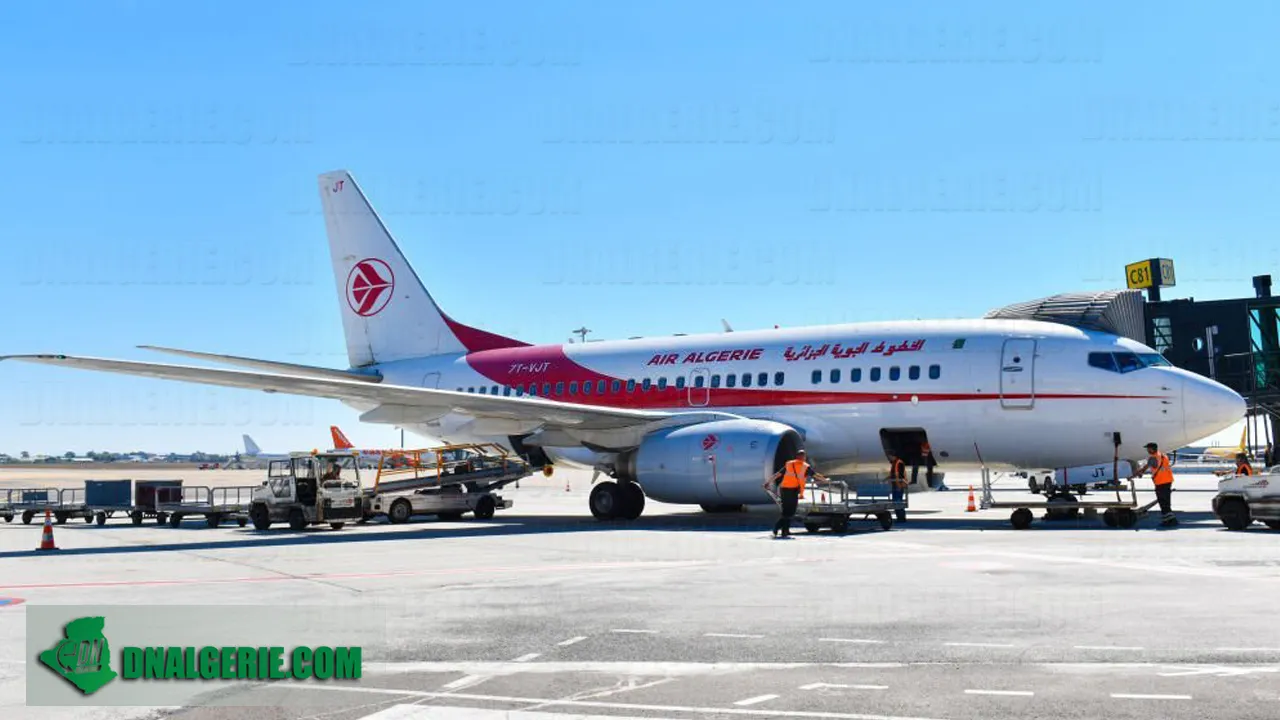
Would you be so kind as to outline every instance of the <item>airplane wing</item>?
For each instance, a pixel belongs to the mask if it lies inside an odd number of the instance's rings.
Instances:
[[[291,375],[63,355],[0,355],[0,360],[12,360],[230,387],[358,402],[376,408],[366,413],[370,422],[409,421],[431,421],[453,412],[488,420],[524,421],[545,429],[577,434],[586,431],[604,432],[637,429],[654,424],[688,423],[736,416],[712,412],[678,413],[590,406],[527,396],[515,397],[476,394],[437,389],[375,383],[359,380]]]
[[[379,374],[342,370],[290,363],[262,360],[237,356],[140,344],[139,348],[196,359],[213,361],[225,364],[301,376],[355,380],[362,382],[381,382],[382,378]]]

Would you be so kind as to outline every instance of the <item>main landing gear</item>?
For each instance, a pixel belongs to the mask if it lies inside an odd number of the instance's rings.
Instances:
[[[639,485],[629,481],[618,482],[612,481],[605,481],[594,486],[589,497],[589,506],[593,516],[599,520],[610,520],[617,519],[634,520],[640,517],[645,505],[645,496]]]

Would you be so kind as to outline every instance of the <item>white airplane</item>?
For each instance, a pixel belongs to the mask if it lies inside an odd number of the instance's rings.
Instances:
[[[274,460],[287,459],[291,456],[286,453],[264,453],[254,440],[248,434],[244,434],[242,437],[245,448],[245,453],[244,457],[252,459],[256,461],[267,461]]]
[[[596,518],[639,517],[646,497],[659,501],[702,505],[706,510],[771,502],[761,484],[803,445],[818,470],[830,476],[884,470],[887,449],[907,457],[926,439],[941,470],[1074,468],[1121,458],[1138,465],[1148,441],[1170,451],[1228,426],[1245,415],[1242,397],[1212,380],[1171,366],[1153,349],[1124,337],[1057,323],[1002,319],[878,322],[568,344],[533,345],[462,324],[440,310],[351,176],[340,170],[318,177],[349,361],[346,370],[182,350],[168,352],[247,368],[224,369],[60,355],[12,356],[32,362],[339,400],[362,411],[361,421],[397,425],[426,437],[455,442],[500,442],[521,454],[598,469],[612,478],[594,485],[588,504]]]

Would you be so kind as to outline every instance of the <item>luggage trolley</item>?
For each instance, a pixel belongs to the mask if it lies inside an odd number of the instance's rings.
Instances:
[[[226,520],[234,520],[240,528],[246,526],[254,492],[259,486],[238,486],[211,488],[207,486],[161,487],[157,491],[156,510],[167,514],[170,527],[179,527],[184,517],[191,515],[200,515],[204,517],[209,528],[216,528]]]
[[[81,518],[87,523],[92,523],[94,514],[89,510],[86,500],[86,488],[66,488],[58,490],[58,504],[52,508],[54,519],[59,524],[65,524],[70,518]]]
[[[85,496],[87,508],[96,524],[101,526],[118,514],[129,518],[134,526],[142,525],[145,518],[154,518],[159,525],[168,522],[168,514],[157,509],[157,493],[170,488],[181,488],[182,480],[126,480],[114,480],[86,481]]]
[[[894,525],[893,512],[898,509],[905,509],[906,503],[896,503],[886,497],[880,497],[871,493],[851,492],[848,483],[842,480],[829,480],[821,482],[811,480],[806,487],[806,500],[798,503],[797,514],[807,532],[815,533],[826,527],[837,533],[843,534],[848,531],[852,516],[860,516],[864,519],[875,518],[883,530],[890,530]]]
[[[60,503],[59,490],[55,488],[22,488],[8,490],[4,513],[6,522],[12,522],[13,517],[20,515],[23,524],[31,524],[37,513],[46,510],[54,510]]]

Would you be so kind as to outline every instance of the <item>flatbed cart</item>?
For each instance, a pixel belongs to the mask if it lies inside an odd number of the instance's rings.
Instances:
[[[981,471],[982,498],[980,503],[983,510],[989,509],[1014,508],[1009,521],[1014,529],[1021,530],[1029,528],[1034,520],[1033,509],[1043,509],[1049,512],[1077,512],[1083,510],[1102,510],[1104,523],[1107,527],[1132,528],[1155,502],[1140,507],[1137,498],[1136,485],[1132,477],[1123,483],[1114,483],[1108,488],[1116,492],[1116,501],[1080,501],[1059,496],[1047,501],[1028,501],[1020,500],[1009,502],[996,501],[993,496],[990,470],[984,466]]]
[[[434,515],[443,520],[458,520],[468,511],[481,520],[492,518],[497,510],[510,508],[514,503],[494,491],[530,475],[532,471],[530,464],[495,444],[455,444],[425,449],[397,451],[383,456],[379,463],[373,487],[366,491],[363,522],[383,514],[394,524],[405,523],[414,515]]]
[[[213,488],[205,486],[164,487],[157,492],[156,511],[168,513],[168,526],[178,528],[185,516],[204,516],[208,527],[215,528],[228,520],[235,521],[240,528],[247,525],[255,491],[260,486],[238,486]]]
[[[6,522],[12,522],[13,517],[20,516],[23,524],[31,524],[38,514],[42,514],[45,510],[56,511],[61,503],[60,491],[56,488],[22,488],[8,490],[5,515]],[[64,518],[61,522],[66,523]]]
[[[58,502],[52,509],[54,520],[59,524],[64,524],[72,518],[81,518],[87,523],[93,522],[93,515],[87,504],[86,497],[86,488],[64,488],[58,490]]]
[[[854,516],[878,521],[882,529],[889,530],[894,526],[894,510],[906,508],[905,503],[896,503],[889,499],[864,496],[850,490],[848,483],[841,480],[809,481],[806,487],[806,497],[798,504],[796,516],[802,523],[808,533],[816,533],[825,527],[838,534],[846,533]],[[776,502],[781,501],[773,492],[771,483],[769,489]]]

